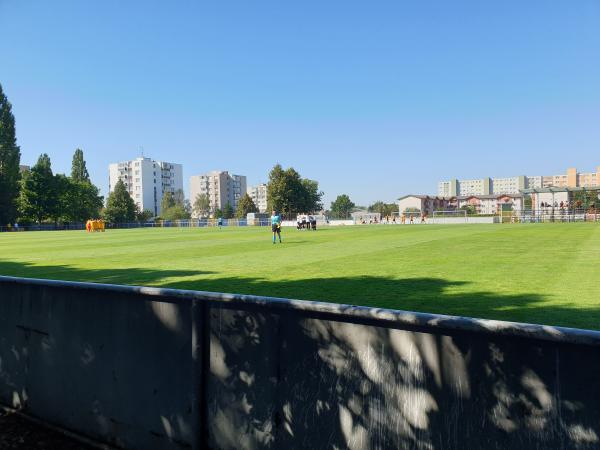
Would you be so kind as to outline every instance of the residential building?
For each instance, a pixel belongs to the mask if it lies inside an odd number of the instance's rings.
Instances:
[[[600,187],[600,165],[596,172],[588,173],[578,173],[575,168],[568,168],[566,174],[547,176],[519,176],[503,178],[487,178],[464,180],[453,179],[448,181],[443,181],[438,183],[438,196],[455,196],[517,194],[526,189],[533,189],[553,187]]]
[[[228,203],[235,210],[241,197],[247,192],[246,180],[246,176],[230,174],[228,171],[215,171],[202,175],[198,175],[190,177],[190,201],[193,204],[197,196],[201,194],[208,195],[211,213],[218,209],[224,209]]]
[[[248,187],[247,192],[251,198],[258,209],[259,212],[262,213],[267,212],[268,205],[267,204],[267,185],[263,183],[255,186]]]
[[[407,195],[399,199],[399,210],[401,213],[408,210],[417,210],[428,215],[433,215],[434,211],[450,211],[459,209],[468,206],[473,206],[477,214],[497,214],[503,209],[508,208],[517,211],[522,210],[524,205],[524,194],[488,194],[486,195],[451,196],[447,197],[422,195]]]
[[[153,160],[145,157],[140,157],[132,160],[109,164],[109,193],[113,191],[118,180],[122,180],[129,193],[141,211],[149,211],[156,216],[160,215],[161,200],[165,192],[175,193],[179,190],[183,190],[182,164],[178,164]]]

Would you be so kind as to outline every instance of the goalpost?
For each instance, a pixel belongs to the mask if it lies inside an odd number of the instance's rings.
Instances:
[[[454,222],[467,222],[467,210],[449,210],[445,211],[433,211],[433,219],[435,219],[435,223],[448,223],[449,221]]]

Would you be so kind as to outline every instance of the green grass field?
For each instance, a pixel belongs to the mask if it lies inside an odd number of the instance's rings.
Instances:
[[[310,299],[409,310],[596,329],[600,329],[599,261],[600,253],[600,225],[581,224],[376,226],[324,228],[316,232],[300,232],[294,229],[283,229],[284,244],[271,245],[270,230],[263,228],[195,229],[152,229],[118,230],[92,234],[77,231],[0,233],[0,274],[28,277],[154,286]]]

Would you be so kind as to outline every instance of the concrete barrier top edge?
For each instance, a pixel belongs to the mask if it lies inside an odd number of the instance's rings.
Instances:
[[[4,284],[17,284],[68,289],[101,291],[148,296],[154,301],[177,303],[186,301],[203,300],[218,304],[249,305],[282,310],[293,310],[359,320],[370,320],[435,330],[439,333],[445,330],[482,333],[501,336],[523,337],[554,342],[600,346],[600,331],[544,325],[513,322],[397,310],[324,302],[260,296],[199,291],[96,283],[0,276],[0,287]]]

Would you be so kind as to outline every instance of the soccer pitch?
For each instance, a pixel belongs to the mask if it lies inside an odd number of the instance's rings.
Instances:
[[[600,329],[599,263],[600,249],[600,225],[583,223],[578,224],[432,225],[330,227],[313,232],[283,229],[284,244],[272,245],[270,229],[250,227],[214,229],[178,228],[117,230],[90,234],[81,231],[0,233],[0,275],[164,287],[262,295],[335,302],[408,310],[596,329]]]

